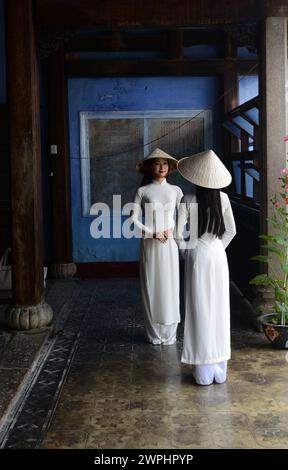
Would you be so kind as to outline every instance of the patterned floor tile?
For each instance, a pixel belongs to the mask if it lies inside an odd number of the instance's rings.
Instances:
[[[81,448],[107,449],[188,448],[287,448],[288,436],[288,401],[287,395],[288,375],[287,352],[272,350],[262,335],[246,328],[232,328],[232,359],[229,363],[228,378],[226,384],[203,387],[194,384],[191,366],[180,364],[183,327],[179,328],[179,342],[171,347],[153,346],[144,341],[139,282],[135,279],[78,281],[76,295],[72,298],[68,287],[69,306],[62,321],[62,333],[57,340],[14,426],[10,431],[7,447]],[[55,282],[58,302],[65,293],[65,287],[58,288]],[[39,432],[50,424],[44,435]],[[49,295],[53,302],[53,288]],[[113,299],[110,293],[113,286]]]

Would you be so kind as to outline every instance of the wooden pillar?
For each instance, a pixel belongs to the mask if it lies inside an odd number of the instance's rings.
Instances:
[[[70,171],[67,114],[67,87],[64,68],[65,64],[64,52],[63,47],[59,47],[59,49],[49,57],[49,87],[48,92],[49,114],[49,142],[51,166],[52,212],[53,259],[53,263],[49,268],[50,274],[55,278],[70,278],[76,273],[76,264],[72,262],[72,242],[71,209]],[[51,153],[52,148],[57,153]]]
[[[225,113],[238,106],[238,85],[237,66],[235,61],[235,64],[231,63],[227,65],[224,74],[224,111]],[[230,32],[226,34],[225,49],[225,55],[226,59],[236,58],[236,49],[233,43],[233,38]]]
[[[11,171],[12,246],[13,304],[8,308],[6,315],[8,326],[13,329],[24,330],[35,329],[45,326],[51,322],[53,315],[52,308],[43,301],[43,254],[41,174],[40,121],[38,75],[32,8],[32,0],[10,0],[6,2],[7,66],[7,76],[9,120]]]
[[[284,137],[287,133],[288,126],[286,93],[287,75],[287,19],[284,17],[270,17],[265,19],[262,24],[262,33],[260,63],[261,67],[260,72],[260,114],[261,148],[260,163],[261,161],[261,198],[260,215],[261,233],[267,232],[267,217],[269,217],[272,206],[270,199],[275,193],[281,169],[287,166],[287,145],[284,141]]]
[[[230,111],[238,106],[238,81],[237,68],[236,64],[229,63],[231,64],[226,65],[223,78],[223,108],[224,114]],[[239,152],[239,145],[238,140],[236,137],[225,131],[224,134],[224,159],[227,166],[231,173],[233,174],[233,169],[231,159],[231,152]],[[233,39],[232,35],[229,31],[226,35],[225,46],[225,58],[236,58],[236,51],[235,47],[233,43]]]

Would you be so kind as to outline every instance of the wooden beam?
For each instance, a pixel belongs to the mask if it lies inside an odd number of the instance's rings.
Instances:
[[[136,51],[159,51],[166,52],[167,48],[167,35],[152,35],[147,36],[129,35],[119,32],[118,34],[114,33],[110,35],[103,35],[96,37],[84,37],[72,38],[67,42],[66,51],[75,52],[105,52]]]
[[[234,152],[230,154],[231,160],[242,160],[240,161],[249,160],[253,160],[258,159],[259,155],[259,151],[255,150],[252,151]]]
[[[241,128],[241,151],[248,152],[249,150],[249,134],[244,131]]]
[[[66,52],[95,52],[140,51],[155,51],[166,52],[168,45],[168,35],[166,31],[161,34],[152,33],[139,35],[118,31],[111,34],[103,33],[95,37],[73,37],[66,41]],[[195,45],[223,45],[225,36],[224,31],[191,31],[181,30],[183,37],[183,47],[187,47]],[[180,30],[171,30],[175,32]]]
[[[57,155],[49,155],[51,171],[52,208],[53,263],[66,263],[71,261],[72,257],[72,242],[71,235],[72,231],[71,222],[71,206],[70,201],[71,197],[70,182],[70,165],[68,135],[67,110],[67,91],[66,80],[64,74],[64,53],[61,47],[56,53],[50,56],[49,61],[48,85],[49,129],[48,135],[49,139],[49,149],[51,145],[57,145]]]
[[[227,32],[225,35],[225,57],[228,58],[235,58],[237,54],[236,53],[236,49],[233,41],[233,37],[231,32]]]
[[[234,113],[244,112],[254,107],[259,108],[261,100],[260,101],[260,96],[257,96],[234,108],[231,112]],[[253,71],[253,73],[257,73],[255,72]]]
[[[240,74],[248,74],[251,69],[255,75],[257,68],[257,61],[253,60],[234,60],[216,59],[194,60],[169,60],[165,59],[153,60],[73,60],[67,59],[65,67],[66,75],[72,77],[131,76],[196,76],[224,74],[224,72],[232,67]],[[237,102],[233,103],[236,107]]]
[[[288,5],[286,0],[265,0],[264,14],[264,18],[276,16],[281,17],[288,17]]]
[[[243,140],[243,136],[247,136],[248,139],[248,136],[252,138],[254,137],[253,134],[250,133],[245,131],[242,127],[235,122],[233,120],[233,125],[241,131],[241,141]],[[245,142],[247,141],[244,138]]]
[[[241,112],[237,112],[239,113],[235,113],[235,115],[238,115],[244,119],[255,128],[254,129],[258,127],[253,120],[243,113]]]
[[[206,29],[205,31],[196,31],[198,30],[191,31],[183,30],[183,43],[184,47],[188,47],[194,45],[214,45],[218,46],[224,44],[225,36],[224,31],[210,31]]]
[[[81,0],[35,0],[38,25],[42,27],[71,28],[83,28],[102,27],[106,28],[147,27],[153,26],[158,27],[176,27],[197,25],[234,23],[259,21],[267,15],[276,16],[288,16],[288,9],[287,0],[236,0],[232,1],[222,0],[204,0],[200,1],[183,0],[179,1],[173,0],[145,0],[145,2],[132,0]]]
[[[179,29],[177,30],[170,30],[168,33],[168,39],[169,37],[168,46],[168,57],[171,59],[181,59],[183,54],[183,31]]]

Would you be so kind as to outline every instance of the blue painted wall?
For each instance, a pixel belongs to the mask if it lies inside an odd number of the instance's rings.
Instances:
[[[259,80],[258,75],[252,76],[239,76],[238,79],[238,104],[240,105],[249,100],[255,97],[259,94]]]
[[[242,47],[237,47],[237,56],[243,58],[250,59],[257,59],[258,55],[256,52],[257,51],[251,51],[248,47],[244,46],[240,46]]]
[[[5,34],[4,11],[4,0],[0,0],[0,103],[5,103],[7,99],[6,96],[6,67],[5,46]]]
[[[199,59],[212,58],[223,57],[224,53],[224,48],[220,46],[210,45],[192,45],[194,46],[184,47],[183,50],[183,56],[187,58],[194,59]]]
[[[134,261],[139,259],[139,240],[112,239],[93,239],[90,235],[90,225],[94,217],[81,217],[81,200],[79,122],[79,111],[137,110],[209,109],[213,110],[213,122],[215,123],[213,131],[213,146],[216,151],[220,151],[221,140],[220,115],[221,103],[214,104],[222,92],[222,80],[217,77],[146,77],[126,78],[79,79],[69,79],[68,85],[71,165],[72,202],[73,252],[73,257],[76,262],[109,261]]]

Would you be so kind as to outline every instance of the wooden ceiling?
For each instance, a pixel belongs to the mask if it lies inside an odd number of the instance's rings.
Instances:
[[[100,28],[151,27],[155,26],[172,27],[182,27],[231,23],[254,22],[269,16],[288,16],[288,0],[282,0],[79,0],[35,0],[36,21],[39,27],[68,29],[79,28]]]

